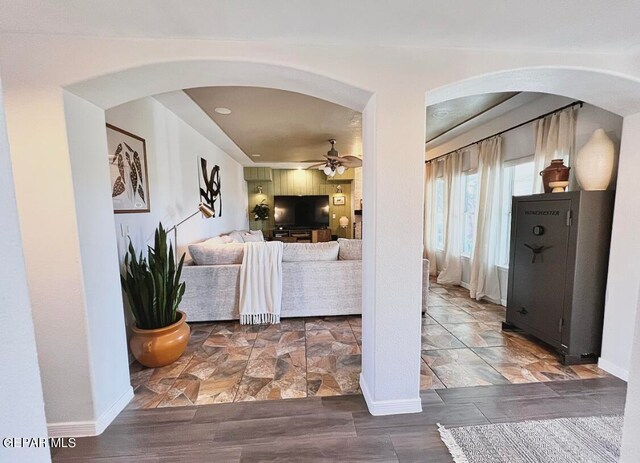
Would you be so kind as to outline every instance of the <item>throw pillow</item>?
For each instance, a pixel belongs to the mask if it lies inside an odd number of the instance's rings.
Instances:
[[[234,243],[244,243],[243,234],[247,230],[239,231],[237,230],[232,232],[227,235]]]
[[[260,230],[257,230],[253,231],[243,232],[242,235],[244,242],[260,242],[265,241],[264,238],[263,232]]]
[[[358,239],[352,239],[338,238],[339,250],[339,260],[362,260],[362,241]]]
[[[231,238],[227,235],[220,235],[222,236],[218,236],[210,238],[198,244],[227,244],[232,242]]]
[[[218,265],[241,264],[243,259],[244,251],[244,244],[238,243],[220,244],[208,243],[193,244],[188,246],[189,252],[195,265]]]
[[[337,242],[331,241],[333,242],[310,243],[285,243],[283,251],[283,262],[296,262],[319,261],[333,261],[338,259],[338,255],[339,247]]]

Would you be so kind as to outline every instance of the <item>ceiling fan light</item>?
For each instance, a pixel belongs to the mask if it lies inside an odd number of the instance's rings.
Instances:
[[[330,166],[328,165],[326,165],[323,170],[326,175],[330,175],[332,172],[332,170]]]
[[[332,169],[329,175],[331,176],[329,177],[334,177],[336,173],[336,171]]]
[[[337,168],[337,173],[340,175],[344,174],[344,173],[346,169],[343,165],[339,165]]]

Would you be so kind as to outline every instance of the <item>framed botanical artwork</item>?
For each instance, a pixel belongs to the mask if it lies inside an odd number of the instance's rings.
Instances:
[[[221,181],[220,176],[220,167],[215,165],[209,169],[207,160],[201,157],[200,160],[199,186],[200,196],[200,201],[209,207],[213,212],[213,217],[222,217],[222,212]]]
[[[344,195],[338,195],[333,197],[333,205],[337,205],[335,206],[341,205],[345,205],[346,201],[346,199]]]
[[[142,138],[110,124],[106,124],[112,197],[114,213],[137,213],[150,212],[150,204],[145,140]]]

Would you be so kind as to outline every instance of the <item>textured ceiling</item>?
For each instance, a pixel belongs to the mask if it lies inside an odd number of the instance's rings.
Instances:
[[[468,121],[473,119],[508,100],[518,94],[517,92],[504,92],[476,95],[446,101],[435,105],[427,106],[426,143],[431,141]]]
[[[637,51],[640,44],[640,3],[636,0],[547,0],[510,2],[503,0],[397,0],[393,2],[372,2],[368,0],[325,0],[321,2],[313,0],[135,0],[34,0],[28,1],[0,0],[0,31],[119,37],[191,38],[223,40],[262,41],[320,44],[334,43],[343,44],[418,46],[456,48],[527,50],[568,50],[589,52],[626,53]]]
[[[249,87],[205,87],[185,90],[186,94],[199,106],[252,161],[261,163],[322,161],[323,155],[331,148],[327,140],[334,137],[337,141],[336,147],[342,155],[350,154],[360,156],[362,152],[362,122],[361,113],[342,106],[309,96],[281,90]],[[213,110],[217,107],[229,108],[232,112],[228,115],[220,115]],[[260,153],[259,157],[251,156]]]

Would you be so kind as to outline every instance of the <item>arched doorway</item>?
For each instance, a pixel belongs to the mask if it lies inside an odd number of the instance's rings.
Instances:
[[[427,103],[431,104],[471,95],[499,92],[537,92],[559,95],[590,103],[626,118],[622,136],[619,171],[620,177],[617,187],[617,200],[615,209],[609,270],[607,307],[605,311],[605,322],[601,363],[604,369],[625,379],[628,375],[635,317],[635,304],[639,288],[640,274],[631,273],[636,277],[633,284],[628,263],[630,252],[640,252],[629,240],[628,222],[624,217],[633,206],[628,200],[633,188],[633,181],[627,174],[636,170],[638,161],[629,144],[632,127],[633,115],[640,112],[640,89],[638,82],[622,76],[587,69],[542,67],[505,71],[471,78],[431,90],[427,94]],[[626,307],[624,313],[614,307]]]
[[[599,362],[600,367],[612,374],[630,382],[626,407],[625,436],[630,436],[638,429],[637,405],[636,401],[638,377],[637,366],[632,361],[638,358],[638,328],[640,320],[637,314],[640,271],[635,263],[640,256],[640,247],[636,238],[640,230],[640,225],[635,218],[640,212],[638,203],[635,199],[635,173],[640,167],[640,160],[637,155],[640,144],[640,140],[637,134],[640,129],[640,87],[637,80],[615,74],[587,69],[542,67],[505,71],[471,78],[431,90],[427,94],[427,103],[436,103],[472,95],[496,92],[538,92],[559,95],[593,104],[623,117],[620,158],[608,272],[602,352]],[[630,455],[635,442],[630,438],[625,437],[623,454]]]
[[[96,382],[118,390],[128,381],[126,349],[123,320],[119,311],[113,308],[121,306],[115,246],[116,239],[113,227],[112,208],[103,153],[107,151],[104,133],[104,110],[143,97],[180,89],[208,86],[223,86],[227,85],[281,89],[321,98],[365,113],[364,128],[365,145],[374,146],[366,137],[375,135],[368,125],[373,123],[375,104],[370,101],[372,94],[348,84],[304,71],[273,65],[224,61],[195,61],[189,62],[154,64],[131,69],[68,86],[63,97],[71,164],[72,179],[76,196],[76,216],[78,225],[87,317],[91,334],[89,343],[95,345],[94,352],[111,352],[109,360],[112,367],[108,377],[103,377],[106,371],[91,365]],[[363,372],[367,370],[367,357],[371,352],[366,342],[363,348]],[[96,336],[100,326],[109,326],[113,336]],[[369,311],[364,310],[363,337],[367,337]],[[126,392],[121,399],[125,403],[130,396],[130,392]],[[365,244],[374,237],[365,233]],[[90,246],[99,241],[101,246]],[[362,265],[368,265],[366,256]],[[365,148],[364,159],[368,155]]]

